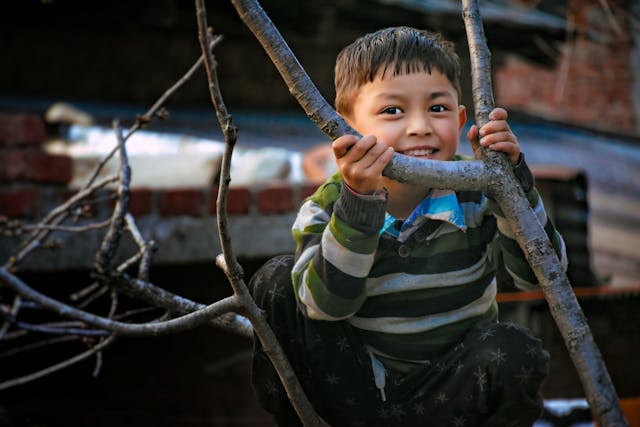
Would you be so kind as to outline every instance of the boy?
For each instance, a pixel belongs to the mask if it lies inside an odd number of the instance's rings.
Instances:
[[[393,27],[361,37],[339,54],[336,64],[336,111],[364,137],[342,136],[331,144],[340,172],[330,178],[302,205],[292,231],[297,243],[295,259],[283,256],[270,261],[253,277],[249,287],[270,322],[317,412],[332,425],[530,426],[541,412],[540,385],[546,374],[548,357],[540,342],[517,325],[497,323],[495,272],[504,265],[518,287],[531,289],[537,282],[505,221],[498,216],[500,210],[479,192],[454,192],[392,181],[381,174],[394,153],[437,160],[455,160],[460,132],[466,120],[465,107],[460,105],[459,60],[451,44],[435,34],[406,27]],[[483,129],[472,126],[467,135],[475,149],[479,144],[507,154],[514,171],[561,258],[565,260],[562,240],[547,217],[515,137],[508,126],[506,110],[495,109]],[[299,423],[270,364],[257,343],[254,354],[253,383],[262,405],[284,426]]]

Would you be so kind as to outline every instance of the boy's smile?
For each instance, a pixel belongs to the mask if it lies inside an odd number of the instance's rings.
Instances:
[[[375,135],[378,144],[392,148],[397,153],[418,158],[446,161],[451,160],[456,153],[459,141],[460,132],[466,121],[466,108],[458,104],[458,93],[448,78],[433,67],[431,73],[424,71],[418,71],[407,74],[392,75],[391,71],[379,74],[373,81],[363,84],[358,90],[348,120],[351,126],[363,135]],[[398,182],[382,176],[382,181],[389,194],[387,211],[397,218],[406,218],[419,202],[425,197],[429,190],[423,186]],[[393,64],[388,66],[387,70],[394,70]]]
[[[432,68],[431,73],[419,71],[408,74],[390,75],[394,66],[389,66],[386,75],[379,74],[373,82],[367,82],[359,88],[353,107],[350,119],[351,125],[363,135],[372,134],[381,142],[391,147],[398,153],[414,157],[439,160],[451,160],[457,150],[460,132],[466,121],[465,107],[459,105],[457,92],[447,77],[437,70]]]

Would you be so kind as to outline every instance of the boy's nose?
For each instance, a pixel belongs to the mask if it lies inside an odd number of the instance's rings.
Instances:
[[[407,135],[414,135],[418,136],[422,135],[426,135],[431,133],[431,128],[429,118],[422,114],[413,114],[410,118],[407,129]]]

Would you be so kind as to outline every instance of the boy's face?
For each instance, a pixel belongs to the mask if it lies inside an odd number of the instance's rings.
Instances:
[[[372,134],[381,142],[393,148],[398,153],[419,158],[450,161],[457,151],[460,132],[466,121],[466,107],[458,105],[458,94],[448,78],[436,69],[432,69],[431,73],[419,71],[408,74],[378,76],[373,82],[369,82],[360,87],[354,102],[352,113],[348,119],[351,125],[363,135]]]

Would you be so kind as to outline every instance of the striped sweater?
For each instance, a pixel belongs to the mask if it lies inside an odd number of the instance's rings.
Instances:
[[[329,179],[302,205],[292,229],[297,244],[296,259],[292,274],[294,288],[300,306],[308,318],[328,321],[348,319],[372,353],[384,361],[420,362],[433,358],[455,345],[469,328],[479,323],[497,321],[496,284],[494,279],[497,267],[502,263],[519,288],[530,289],[536,286],[537,281],[513,235],[507,222],[498,213],[499,209],[480,192],[455,192],[448,190],[433,190],[405,221],[399,221],[386,212],[386,197],[355,195],[344,183],[340,175],[336,174]],[[530,179],[530,185],[523,184],[527,198],[565,266],[566,260],[563,241],[548,218],[539,195]],[[526,173],[530,176],[526,164],[521,161]]]

